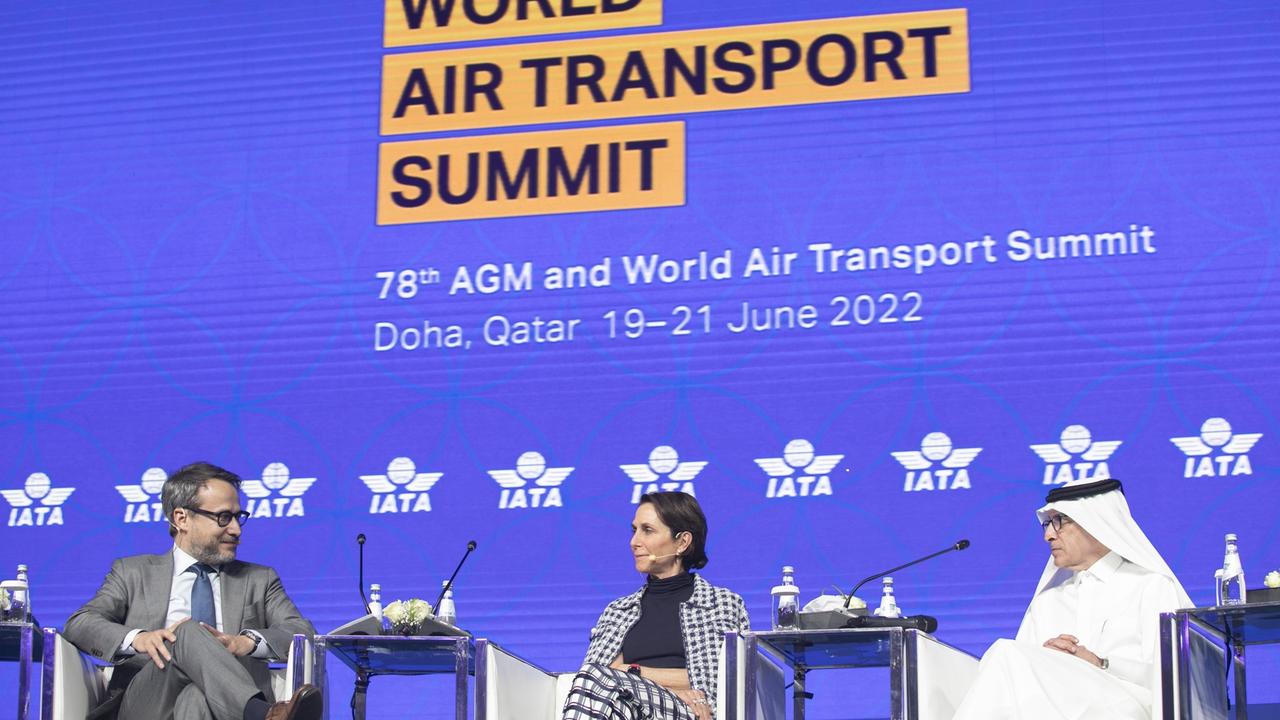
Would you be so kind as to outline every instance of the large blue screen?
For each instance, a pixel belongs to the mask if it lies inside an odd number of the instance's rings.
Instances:
[[[647,23],[494,25],[491,36],[383,37],[397,2],[9,3],[0,34],[0,339],[0,575],[29,563],[39,620],[55,627],[90,596],[115,557],[169,546],[157,494],[163,471],[203,458],[243,474],[248,523],[241,558],[274,565],[303,610],[323,632],[359,615],[355,535],[367,534],[366,582],[381,582],[387,599],[434,596],[471,538],[479,542],[455,589],[461,625],[555,671],[577,667],[599,609],[639,585],[627,548],[634,500],[647,489],[685,489],[700,498],[710,522],[708,579],[743,594],[756,627],[768,627],[769,589],[794,564],[803,599],[968,537],[973,547],[895,577],[903,610],[938,616],[940,638],[974,653],[1014,631],[1047,556],[1033,513],[1050,487],[1074,477],[1121,477],[1135,514],[1198,603],[1209,604],[1226,532],[1237,532],[1250,586],[1280,564],[1277,265],[1280,260],[1280,17],[1273,2],[891,2],[667,0]],[[397,85],[399,61],[420,63],[434,93],[446,58],[499,64],[610,43],[650,49],[707,39],[714,77],[743,84],[763,45],[724,46],[727,36],[766,24],[769,38],[865,23],[887,29],[883,45],[826,41],[811,63],[778,43],[774,90],[755,72],[750,89],[650,97],[638,68],[625,92],[579,78],[577,105],[536,108],[529,74],[505,73],[501,89],[433,126],[421,86]],[[435,716],[432,685],[386,681],[369,700],[385,716]],[[817,684],[816,717],[871,718],[888,700]],[[891,61],[867,65],[917,20],[948,33],[902,37],[900,79]],[[575,138],[595,138],[595,165],[573,165]],[[575,85],[557,80],[547,87],[551,106]],[[406,125],[386,115],[407,96]]]

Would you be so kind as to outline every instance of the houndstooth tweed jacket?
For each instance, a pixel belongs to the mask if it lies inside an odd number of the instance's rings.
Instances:
[[[725,632],[749,630],[749,619],[742,597],[726,588],[713,586],[698,575],[694,576],[694,594],[680,606],[680,622],[684,643],[690,686],[703,692],[712,706],[716,706],[716,673],[723,649]],[[640,600],[646,588],[642,587],[636,592],[613,601],[605,609],[591,632],[585,663],[610,664],[620,653],[625,636],[640,618],[641,612]]]

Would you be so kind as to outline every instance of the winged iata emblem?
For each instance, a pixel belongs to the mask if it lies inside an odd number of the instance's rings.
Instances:
[[[521,456],[521,469],[497,470],[487,471],[490,475],[501,487],[513,489],[523,487],[531,480],[537,485],[543,487],[559,487],[573,471],[575,467],[545,467],[539,454],[536,461],[530,460],[526,464],[523,460],[533,452]]]
[[[648,483],[655,482],[665,477],[654,471],[649,464],[625,464],[619,466],[635,483]],[[665,476],[673,481],[685,481],[694,479],[708,463],[707,461],[682,461],[677,464],[674,470]]]
[[[290,477],[288,468],[282,463],[271,463],[264,468],[262,480],[243,480],[240,487],[248,497],[258,499],[270,496],[273,490],[286,497],[300,497],[316,482],[317,478],[304,478]]]
[[[790,440],[785,446],[783,457],[773,458],[755,458],[754,462],[770,477],[786,477],[800,472],[810,476],[818,476],[828,474],[844,458],[843,454],[816,455],[811,441],[801,438]]]
[[[1185,454],[1192,457],[1208,455],[1214,451],[1215,447],[1220,447],[1222,452],[1228,454],[1245,454],[1262,438],[1262,433],[1232,433],[1229,423],[1221,418],[1212,418],[1204,423],[1200,436],[1170,438],[1172,442]]]
[[[49,488],[45,494],[38,499],[40,504],[46,506],[61,506],[71,495],[76,488]],[[14,507],[27,507],[35,504],[35,498],[30,497],[26,491],[18,489],[0,490],[0,494]]]
[[[1090,443],[1088,447],[1081,455],[1081,459],[1096,462],[1108,460],[1124,441],[1095,441]],[[1056,443],[1048,444],[1033,444],[1029,446],[1045,463],[1062,463],[1069,462],[1072,458],[1072,454],[1067,451],[1060,445]]]
[[[397,485],[389,479],[388,475],[361,475],[360,478],[370,490],[376,493],[390,493],[401,489],[410,492],[429,492],[443,475],[442,471],[434,473],[414,473],[412,479],[402,486]]]

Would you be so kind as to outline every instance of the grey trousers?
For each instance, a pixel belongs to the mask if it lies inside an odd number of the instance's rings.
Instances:
[[[138,720],[242,720],[245,706],[250,698],[261,695],[247,669],[226,648],[196,622],[189,621],[179,625],[175,633],[177,641],[168,645],[172,658],[161,670],[151,661],[133,678],[125,691],[118,715],[121,719]]]

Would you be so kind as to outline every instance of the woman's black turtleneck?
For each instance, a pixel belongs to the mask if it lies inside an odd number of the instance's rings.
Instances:
[[[622,650],[624,662],[659,668],[687,668],[679,614],[680,604],[688,600],[694,592],[694,576],[686,571],[669,578],[661,579],[649,576],[641,601],[641,616],[624,639]]]

